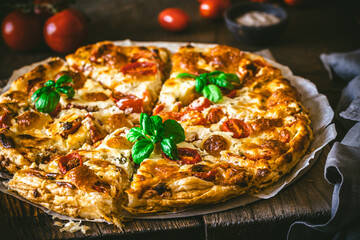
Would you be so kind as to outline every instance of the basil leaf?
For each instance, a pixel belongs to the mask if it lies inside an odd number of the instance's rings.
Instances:
[[[162,126],[162,118],[159,116],[155,115],[150,117],[151,121],[155,128],[157,128],[161,126]]]
[[[216,85],[212,84],[209,85],[205,87],[204,88],[202,92],[203,96],[207,98],[212,102],[218,102],[222,100],[222,95],[221,91]]]
[[[140,164],[144,159],[149,157],[153,151],[154,149],[154,144],[148,139],[141,139],[134,144],[132,148],[132,157],[134,162]]]
[[[174,160],[178,160],[178,150],[176,145],[172,140],[168,138],[164,138],[161,142],[161,148],[164,153],[172,159]]]
[[[46,86],[53,87],[55,84],[56,83],[52,80],[47,81],[44,85]]]
[[[70,98],[74,97],[75,93],[74,89],[70,86],[59,86],[61,87],[56,87],[56,89],[58,92],[66,94],[68,98]]]
[[[222,71],[214,71],[208,74],[211,76],[222,74],[225,72]]]
[[[144,133],[150,135],[150,136],[154,135],[154,127],[150,118],[146,113],[141,113],[140,118],[140,125]]]
[[[186,73],[181,73],[177,75],[176,78],[196,78],[197,76],[192,74]]]
[[[35,103],[35,108],[40,112],[44,112],[44,110],[46,106],[46,101],[45,97],[40,96],[40,97]]]
[[[207,82],[206,78],[199,76],[198,78],[197,76],[195,83],[195,87],[197,92],[201,93]]]
[[[225,73],[222,73],[217,76],[216,77],[217,79],[226,80],[227,80],[227,77]]]
[[[35,106],[40,112],[49,113],[51,113],[56,107],[59,102],[60,98],[60,97],[59,93],[50,89],[50,90],[42,94],[41,96],[36,103]]]
[[[210,78],[210,82],[220,87],[231,89],[233,89],[233,87],[231,83],[232,82],[227,81],[225,78],[221,78],[219,77],[223,74],[220,74],[218,77],[214,78]]]
[[[154,135],[158,138],[159,138],[163,135],[164,129],[164,127],[162,123],[162,118],[160,116],[154,115],[156,116],[152,116],[150,117],[153,127],[154,125]]]
[[[239,77],[235,74],[229,73],[224,74],[226,75],[226,79],[231,82],[235,82],[240,83],[240,81]]]
[[[174,143],[175,144],[179,143],[185,140],[185,135],[184,130],[181,125],[176,121],[171,119],[167,119],[164,123],[164,137],[167,138],[171,139]]]
[[[70,76],[66,75],[64,75],[60,77],[56,82],[55,87],[59,87],[64,84],[68,83],[73,82],[73,80]]]
[[[46,112],[49,113],[50,113],[55,110],[56,107],[59,102],[60,98],[59,92],[58,94],[56,91],[51,91],[51,93],[47,95],[47,102],[46,107],[47,105]]]
[[[135,142],[137,140],[142,137],[145,138],[147,137],[143,134],[143,133],[140,127],[135,127],[131,129],[130,130],[126,137],[127,137],[127,140],[131,142]]]
[[[32,101],[34,101],[38,99],[44,92],[48,91],[51,87],[43,87],[41,88],[40,88],[36,91],[34,92],[31,98]]]

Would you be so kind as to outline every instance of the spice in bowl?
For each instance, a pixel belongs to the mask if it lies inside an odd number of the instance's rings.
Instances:
[[[282,20],[276,16],[272,14],[260,11],[250,11],[236,18],[236,20],[237,24],[241,26],[254,27],[260,27],[273,25],[278,23]]]
[[[281,7],[274,5],[265,3],[251,2],[241,3],[233,5],[225,12],[224,16],[227,26],[236,39],[241,42],[253,45],[261,45],[268,44],[276,40],[281,34],[284,31],[288,18],[287,12]]]

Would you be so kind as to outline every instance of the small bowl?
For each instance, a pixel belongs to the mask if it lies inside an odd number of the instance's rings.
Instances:
[[[286,11],[282,8],[271,4],[254,2],[250,2],[246,3],[242,3],[234,5],[227,10],[224,15],[225,20],[228,28],[232,33],[238,41],[250,44],[261,45],[271,43],[277,39],[281,35],[285,28],[287,24],[288,19],[288,15]],[[267,26],[261,26],[257,27],[249,26],[241,26],[236,22],[236,18],[250,11],[259,11],[268,13],[273,15],[279,18],[281,22]]]

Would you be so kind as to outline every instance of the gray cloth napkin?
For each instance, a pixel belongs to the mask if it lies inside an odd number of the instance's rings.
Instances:
[[[337,115],[341,117],[341,122],[347,129],[351,128],[341,142],[335,142],[328,155],[325,167],[325,177],[328,182],[334,185],[332,201],[331,218],[326,224],[313,224],[306,222],[296,222],[291,225],[287,236],[289,240],[306,239],[312,240],[325,239],[329,239],[338,240],[342,239],[351,240],[360,239],[360,121],[360,49],[349,53],[322,54],[321,58],[326,69],[335,73],[346,81],[350,81],[346,88],[343,89],[342,95],[336,110]]]
[[[332,79],[333,78],[333,74],[331,73],[335,72],[337,76],[338,76],[343,79],[343,80],[348,81],[359,75],[360,75],[360,49],[354,51],[346,53],[340,53],[324,54],[324,53],[320,55],[320,59],[321,59],[323,63],[325,68],[328,70],[330,78]]]

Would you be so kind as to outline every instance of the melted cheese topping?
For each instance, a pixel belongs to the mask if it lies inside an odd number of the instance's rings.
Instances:
[[[238,195],[259,190],[275,182],[294,167],[305,152],[312,138],[308,112],[301,103],[299,94],[282,76],[280,71],[267,63],[261,57],[226,46],[207,48],[182,47],[172,57],[172,72],[164,83],[169,65],[169,52],[165,49],[150,47],[120,47],[108,42],[102,42],[80,48],[66,57],[68,64],[56,58],[26,74],[14,82],[8,92],[0,96],[0,168],[14,174],[8,186],[27,199],[60,213],[76,217],[95,219],[101,218],[119,224],[119,210],[124,207],[134,213],[176,210],[195,205],[219,202]],[[138,124],[139,113],[132,112],[136,108],[162,116],[164,120],[174,118],[184,127],[186,140],[176,145],[180,149],[186,149],[184,160],[173,161],[164,157],[158,145],[153,152],[136,170],[131,157],[132,143],[127,140],[126,136],[130,129]],[[223,91],[223,101],[206,105],[205,98],[195,91],[195,79],[181,79],[176,76],[183,72],[198,74],[213,71],[222,71],[237,74],[242,83],[234,85],[234,92]],[[39,113],[30,99],[32,93],[50,79],[56,79],[65,73],[74,76],[75,97],[71,99],[61,97],[57,112],[49,114]],[[123,108],[125,102],[133,103]]]

